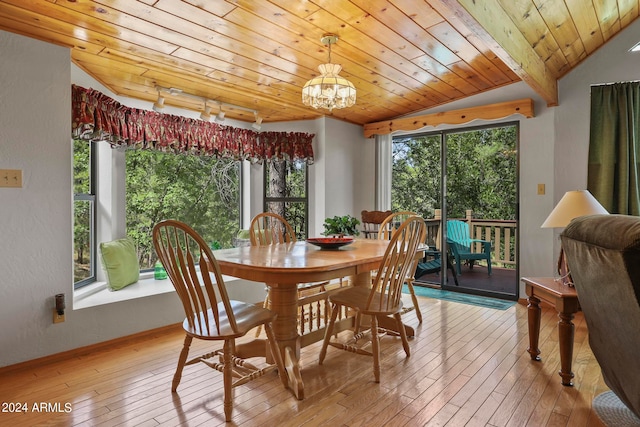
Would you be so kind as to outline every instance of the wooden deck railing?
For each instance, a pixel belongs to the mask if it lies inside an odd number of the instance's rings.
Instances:
[[[486,219],[476,219],[472,218],[472,211],[467,209],[465,218],[451,218],[470,223],[471,237],[475,239],[486,240],[491,242],[492,252],[492,266],[504,267],[515,266],[516,262],[517,234],[517,224],[515,220]],[[440,223],[440,210],[437,208],[434,218],[425,219],[427,227],[427,244],[438,247],[439,249]],[[481,251],[481,244],[478,243],[471,249],[474,251]]]

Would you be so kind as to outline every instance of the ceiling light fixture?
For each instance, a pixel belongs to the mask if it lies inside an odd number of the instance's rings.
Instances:
[[[215,122],[219,123],[220,124],[224,122],[225,118],[225,113],[226,112],[222,111],[222,105],[220,102],[219,107],[219,111],[217,115],[216,114]]]
[[[153,110],[156,112],[162,112],[162,111],[164,108],[164,98],[161,94],[159,90],[158,91],[158,96],[157,100],[153,105]]]
[[[338,41],[338,37],[333,34],[326,34],[320,39],[324,45],[328,45],[328,63],[322,64],[317,67],[321,75],[310,80],[305,84],[302,90],[302,100],[303,104],[316,108],[324,108],[329,110],[350,107],[354,105],[356,100],[356,89],[352,83],[338,74],[342,68],[340,65],[331,63],[331,45]]]
[[[207,101],[205,99],[204,105],[204,109],[202,113],[200,115],[200,119],[206,121],[210,121],[211,117],[211,107],[207,105]]]
[[[255,130],[260,130],[262,118],[258,116],[258,111],[253,109],[233,104],[227,103],[188,93],[178,88],[168,88],[160,86],[155,87],[158,93],[158,99],[153,105],[153,110],[160,113],[164,107],[165,98],[162,94],[167,94],[175,96],[180,96],[198,100],[204,104],[203,110],[200,115],[200,119],[206,121],[210,121],[212,108],[211,105],[218,104],[219,110],[215,118],[215,122],[219,124],[223,123],[225,120],[225,112],[223,111],[223,107],[228,107],[234,110],[240,110],[253,113],[256,121],[251,125]]]
[[[258,116],[258,112],[256,111],[254,111],[255,122],[252,124],[252,128],[257,131],[259,131],[261,128],[262,118]]]

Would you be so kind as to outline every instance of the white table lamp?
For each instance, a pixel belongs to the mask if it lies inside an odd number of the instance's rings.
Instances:
[[[608,214],[607,210],[598,202],[588,190],[567,191],[541,226],[541,228],[564,228],[575,218],[587,215],[604,214]],[[562,247],[561,248],[557,268],[562,282],[570,286],[573,286],[570,273]]]

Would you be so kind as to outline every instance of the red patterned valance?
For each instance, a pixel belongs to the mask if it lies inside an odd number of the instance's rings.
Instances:
[[[179,116],[126,107],[98,91],[72,85],[72,130],[74,137],[91,140],[106,140],[114,147],[123,146],[141,149],[152,149],[236,159],[260,163],[264,160],[274,159],[287,160],[303,160],[309,164],[313,164],[312,134],[296,132],[257,132]]]

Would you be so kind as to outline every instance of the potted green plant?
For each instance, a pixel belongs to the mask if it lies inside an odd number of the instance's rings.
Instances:
[[[335,216],[332,218],[326,218],[323,225],[325,230],[322,234],[326,236],[337,236],[341,237],[348,236],[356,236],[360,233],[357,227],[360,223],[358,219],[350,215],[345,215],[343,216]]]

